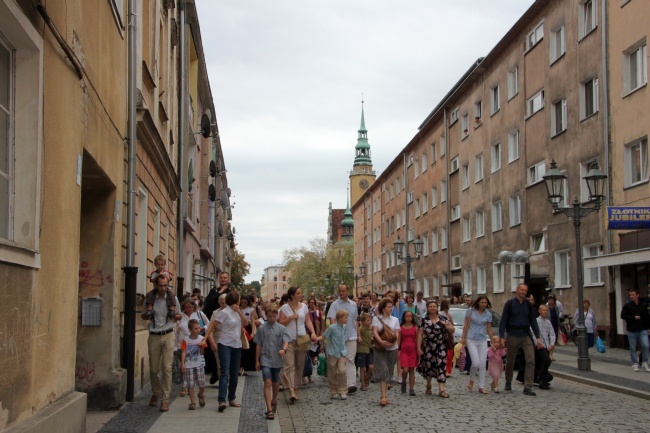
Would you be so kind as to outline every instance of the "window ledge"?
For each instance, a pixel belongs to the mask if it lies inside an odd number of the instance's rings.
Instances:
[[[479,239],[485,237],[485,234],[481,234],[483,235],[478,235],[474,238]]]
[[[498,290],[493,290],[493,292],[494,294],[499,293],[504,293],[504,289],[500,289]]]
[[[542,106],[540,109],[532,113],[525,116],[524,120],[526,121],[533,117],[536,114],[544,110],[545,106]]]
[[[602,283],[594,283],[584,284],[584,287],[588,287],[592,288],[599,287],[604,287],[604,282],[600,282]]]
[[[544,182],[543,178],[538,180],[532,183],[527,184],[526,187],[527,188],[529,188],[536,185]]]
[[[481,119],[480,121],[480,117],[478,122],[476,121],[476,117],[475,119],[474,130],[478,129],[482,124],[483,123]]]
[[[565,133],[569,129],[567,128],[563,129],[563,130],[556,133],[552,135],[551,134],[551,139],[553,139]]]
[[[597,24],[596,26],[587,33],[579,37],[578,43],[580,43],[590,35],[592,34],[597,30],[598,26]]]
[[[40,269],[41,265],[40,255],[39,253],[16,245],[4,240],[0,240],[0,262],[5,263],[9,263],[23,266],[31,268]]]
[[[500,110],[500,108],[496,110],[490,114],[491,117],[497,114]]]
[[[555,64],[560,60],[566,55],[566,51],[559,56],[553,60],[551,61],[549,66],[553,66]]]
[[[555,288],[555,290],[565,289],[569,289],[573,286],[569,285],[556,285]]]
[[[622,189],[625,191],[629,189],[635,188],[642,185],[646,185],[646,184],[650,183],[650,179],[645,179],[645,180],[638,182],[635,183],[628,186],[626,186]]]
[[[599,113],[599,112],[597,109],[595,112],[587,116],[581,117],[580,122],[583,122],[593,117]]]
[[[545,254],[549,251],[545,250],[539,250],[541,251],[536,251],[531,253],[531,256],[536,255],[540,255]]]
[[[515,98],[519,93],[518,89],[517,92],[515,92],[512,96],[508,98],[508,102]]]
[[[511,225],[510,224],[510,228],[513,228],[521,225],[521,222],[518,222],[518,223]]]
[[[518,157],[512,160],[508,161],[508,165],[509,164],[513,163],[519,160],[520,158]]]
[[[622,99],[623,99],[636,92],[641,89],[646,87],[647,86],[647,82],[627,92],[622,95]]]
[[[483,178],[481,178],[477,180],[476,179],[474,183],[477,184],[483,181]]]

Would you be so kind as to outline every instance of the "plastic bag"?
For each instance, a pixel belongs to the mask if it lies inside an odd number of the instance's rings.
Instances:
[[[180,362],[179,358],[177,354],[174,354],[173,358],[172,367],[172,382],[175,384],[181,384],[183,381],[183,375],[180,368]]]
[[[317,374],[320,376],[326,376],[327,372],[327,362],[325,354],[322,353],[318,355],[318,361]]]
[[[604,343],[600,337],[597,337],[596,340],[596,346],[598,353],[606,353],[606,349]]]

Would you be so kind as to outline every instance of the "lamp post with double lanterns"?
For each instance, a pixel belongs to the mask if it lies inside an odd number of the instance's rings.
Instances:
[[[588,206],[582,206],[577,196],[571,206],[559,207],[564,200],[563,191],[567,176],[557,169],[555,160],[551,161],[550,169],[543,177],[546,186],[548,199],[552,206],[555,214],[561,212],[573,220],[575,231],[575,238],[578,296],[578,310],[582,312],[583,298],[583,269],[580,231],[581,219],[594,211],[598,212],[605,197],[605,191],[607,176],[599,169],[596,163],[584,178],[589,191]],[[587,332],[584,320],[584,314],[579,314],[576,328],[578,336],[578,369],[582,371],[591,371],[591,365],[588,350]]]
[[[424,242],[419,237],[413,241],[409,241],[406,245],[406,256],[403,256],[404,248],[405,243],[398,236],[396,241],[394,242],[394,246],[398,260],[404,260],[406,264],[406,293],[411,295],[410,282],[410,277],[411,263],[416,260],[419,260],[421,256]],[[415,257],[410,257],[410,251],[408,247],[411,242],[414,246],[415,252]]]
[[[358,280],[365,277],[366,266],[363,262],[359,267],[359,275],[357,275],[354,271],[354,267],[351,263],[346,266],[346,269],[349,275],[354,278],[355,284],[355,296],[357,297],[359,296],[358,289]]]
[[[335,293],[335,289],[338,287],[339,283],[339,279],[336,275],[332,280],[330,275],[327,275],[325,279],[325,288],[330,291],[330,295]],[[334,283],[330,286],[330,282]]]

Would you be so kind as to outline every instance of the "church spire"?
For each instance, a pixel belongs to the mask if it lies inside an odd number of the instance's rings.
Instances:
[[[358,141],[355,147],[356,156],[355,157],[354,166],[363,165],[372,165],[370,150],[370,146],[368,142],[367,135],[367,131],[365,126],[364,103],[362,95],[362,107],[361,120],[360,127],[358,131]]]

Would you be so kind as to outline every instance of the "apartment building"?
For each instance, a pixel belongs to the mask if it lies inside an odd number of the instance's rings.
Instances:
[[[276,265],[265,268],[261,281],[261,287],[260,291],[262,299],[267,300],[276,297],[281,297],[287,291],[290,286],[290,272],[286,271],[284,265]]]

